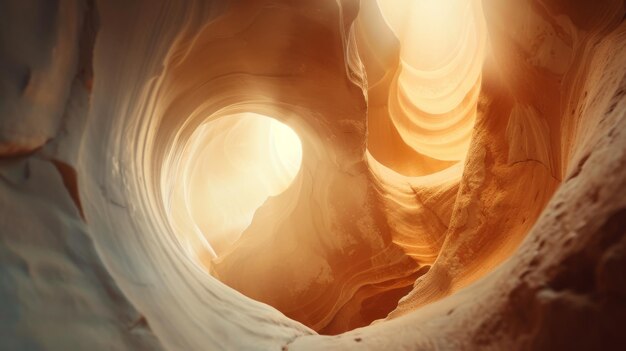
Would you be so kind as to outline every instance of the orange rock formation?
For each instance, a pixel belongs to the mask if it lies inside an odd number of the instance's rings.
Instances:
[[[497,0],[250,0],[232,1],[64,0],[59,2],[17,1],[0,2],[0,205],[0,321],[3,328],[0,349],[194,350],[471,349],[521,350],[624,349],[626,341],[620,326],[626,312],[626,13],[623,1]]]

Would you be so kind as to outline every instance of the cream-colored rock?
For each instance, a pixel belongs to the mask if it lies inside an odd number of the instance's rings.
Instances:
[[[32,6],[41,23],[30,30],[50,29],[48,36],[20,37],[24,45],[8,53],[3,30],[0,54],[4,108],[21,112],[0,120],[1,153],[0,168],[0,349],[188,350],[477,349],[622,349],[626,342],[620,328],[626,296],[626,193],[626,31],[624,3],[614,0],[591,3],[558,1],[405,1],[407,12],[373,1],[139,1],[110,0],[93,3],[60,2],[55,16],[41,4]],[[275,119],[295,132],[302,152],[298,168],[282,157],[299,151],[267,142],[273,128],[241,121],[259,115]],[[19,31],[36,22],[19,11],[31,3],[9,2],[1,26]],[[29,80],[30,95],[20,86],[20,67],[30,67],[35,56],[43,80]],[[446,36],[441,31],[444,20],[454,22]]]

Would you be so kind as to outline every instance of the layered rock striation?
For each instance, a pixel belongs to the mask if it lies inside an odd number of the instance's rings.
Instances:
[[[595,2],[538,0],[509,3],[494,0],[386,1],[97,1],[10,1],[0,5],[0,205],[0,320],[2,349],[79,349],[154,350],[257,349],[310,350],[323,349],[622,349],[626,343],[619,327],[626,310],[626,166],[626,9],[620,0]]]

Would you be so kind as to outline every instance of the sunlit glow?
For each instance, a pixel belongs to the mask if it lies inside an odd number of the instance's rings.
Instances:
[[[389,96],[389,115],[403,140],[416,151],[436,159],[450,161],[463,159],[467,151],[473,125],[478,97],[485,39],[485,31],[480,0],[399,0],[395,1],[377,0],[383,18],[400,43],[400,60],[396,79]]]
[[[189,140],[182,156],[178,177],[171,203],[172,218],[178,232],[187,239],[188,250],[197,255],[206,250],[214,258],[228,250],[250,224],[256,211],[269,197],[278,195],[286,190],[294,180],[300,168],[302,157],[302,147],[299,137],[291,128],[275,119],[253,113],[243,113],[235,115],[226,116],[204,124],[197,129]]]

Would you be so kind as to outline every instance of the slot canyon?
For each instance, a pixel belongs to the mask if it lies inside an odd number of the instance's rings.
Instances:
[[[626,0],[11,0],[0,0],[0,350],[626,350]]]

